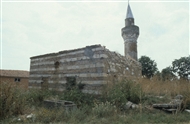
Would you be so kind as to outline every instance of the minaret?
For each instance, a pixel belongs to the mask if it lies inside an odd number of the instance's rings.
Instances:
[[[138,56],[137,58],[137,39],[139,35],[139,27],[135,25],[134,24],[134,19],[129,3],[128,4],[127,12],[125,22],[125,26],[126,27],[122,28],[122,38],[123,36],[125,47],[124,45],[125,49],[125,57],[129,58],[127,57],[129,56],[133,58],[133,59],[137,60]]]

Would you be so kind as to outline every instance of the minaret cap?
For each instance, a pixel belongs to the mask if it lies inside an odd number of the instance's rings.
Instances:
[[[127,15],[126,13],[126,18],[134,18],[129,4],[128,2]]]

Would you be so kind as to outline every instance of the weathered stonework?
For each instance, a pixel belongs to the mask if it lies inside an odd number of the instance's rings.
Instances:
[[[66,77],[76,77],[77,82],[82,82],[80,83],[86,84],[85,87],[84,92],[97,92],[97,90],[101,86],[108,83],[114,82],[120,78],[123,77],[129,78],[133,77],[137,77],[141,75],[141,65],[136,61],[130,57],[127,58],[117,53],[110,51],[104,47],[100,45],[93,45],[91,46],[87,46],[83,48],[79,49],[65,51],[61,51],[57,53],[54,53],[31,57],[30,72],[29,84],[29,88],[46,88],[60,90],[64,90],[64,85],[67,81],[66,82]]]
[[[97,93],[101,86],[110,83],[114,83],[123,78],[127,79],[136,78],[141,76],[141,66],[137,59],[137,40],[139,33],[139,27],[134,25],[134,19],[129,4],[127,14],[125,21],[125,26],[122,30],[122,36],[124,40],[125,44],[125,57],[117,53],[110,51],[101,45],[97,45],[87,46],[83,48],[71,50],[61,51],[60,52],[31,57],[30,72],[29,84],[29,88],[35,88],[63,90],[68,78],[75,78],[77,82],[82,82],[80,83],[86,84],[85,87],[84,92]]]
[[[125,57],[130,56],[137,61],[138,57],[137,50],[137,39],[139,35],[139,27],[135,25],[134,24],[134,19],[130,6],[128,5],[127,15],[126,16],[125,23],[125,27],[121,29],[123,40],[124,38],[124,42],[125,46],[124,44],[125,56],[127,56]]]

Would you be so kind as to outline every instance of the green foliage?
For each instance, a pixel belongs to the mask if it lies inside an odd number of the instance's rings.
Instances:
[[[188,79],[188,75],[190,75],[190,56],[188,57],[182,57],[179,59],[175,59],[172,63],[172,72],[176,74],[181,78],[179,79],[183,79],[187,80]]]
[[[189,91],[184,91],[180,94],[183,95],[184,99],[183,97],[184,101],[183,99],[184,108],[189,109],[190,109],[190,88]]]
[[[35,105],[36,106],[41,105],[41,104],[45,98],[49,98],[49,97],[54,95],[59,93],[55,93],[55,91],[47,90],[32,89],[28,90],[25,94],[27,103],[31,105]]]
[[[152,109],[148,109],[143,106],[140,112],[140,108],[135,110],[120,111],[120,109],[124,103],[128,100],[138,104],[141,99],[142,106],[146,105],[151,105],[154,103],[169,103],[171,96],[166,94],[164,98],[160,98],[156,96],[150,95],[144,96],[142,92],[141,87],[136,82],[130,81],[123,81],[108,87],[102,95],[96,98],[90,94],[86,94],[81,92],[80,88],[75,87],[70,90],[66,90],[63,95],[63,92],[57,92],[49,90],[32,90],[24,91],[16,87],[12,87],[6,83],[0,85],[0,106],[0,110],[1,118],[0,123],[63,123],[82,124],[86,123],[90,124],[99,123],[188,123],[190,120],[189,113],[185,112],[179,113],[176,115],[167,114],[161,111],[156,110]],[[67,100],[74,101],[78,105],[80,105],[79,109],[74,109],[66,112],[64,108],[52,109],[48,109],[38,105],[42,100],[48,98],[57,96],[59,95]],[[181,93],[184,97],[184,106],[188,109],[190,109],[190,93],[187,87],[190,85],[185,81],[186,84],[184,85],[187,90],[182,90],[185,91]],[[30,113],[36,115],[29,119],[25,118]],[[35,105],[34,109],[30,110],[30,108],[27,104]],[[22,121],[17,121],[19,117]],[[158,84],[153,86],[158,87]],[[180,83],[181,86],[184,83]]]
[[[149,57],[145,56],[141,56],[141,58],[139,60],[140,64],[141,62],[142,68],[142,76],[143,76],[149,79],[154,76],[158,69],[157,70],[157,65],[155,61],[150,59]]]
[[[92,113],[90,108],[88,106],[84,106],[78,109],[73,109],[69,111],[68,111],[63,108],[56,109],[52,109],[42,108],[44,107],[39,108],[39,110],[35,112],[36,117],[35,122],[50,123],[55,123],[59,122],[64,123],[64,122],[71,123],[78,123],[86,119],[89,113]]]
[[[110,87],[104,91],[103,96],[105,100],[110,102],[112,104],[118,106],[116,107],[121,107],[126,104],[127,101],[130,101],[134,103],[139,103],[140,101],[140,99],[143,95],[142,90],[139,85],[132,81],[123,81],[121,82],[116,84]]]
[[[24,91],[20,89],[15,86],[12,86],[11,83],[1,82],[0,89],[0,118],[6,118],[11,116],[14,115],[22,114],[24,110],[26,105],[26,101]]]
[[[63,92],[63,95],[61,99],[65,100],[72,101],[79,106],[88,105],[92,105],[93,103],[93,95],[88,94],[84,93],[80,90],[77,88],[72,88],[71,90],[67,90]]]
[[[64,115],[65,111],[62,109],[57,110],[59,109],[50,109],[52,110],[44,108],[39,108],[39,110],[35,113],[36,117],[36,120],[35,121],[41,122],[45,123],[56,122],[63,120],[64,120],[65,116]]]
[[[36,89],[24,90],[19,87],[14,86],[13,87],[11,83],[1,82],[0,89],[0,118],[4,118],[9,117],[15,115],[23,114],[24,111],[27,107],[32,105],[37,106],[41,105],[41,104],[45,98],[47,98],[56,94],[58,94],[57,92],[48,90],[42,90]]]
[[[153,95],[146,95],[144,98],[143,96],[142,103],[146,105],[151,105],[157,103],[157,104],[162,103],[169,103],[171,101],[169,97],[165,96],[159,97],[158,95],[157,97]]]
[[[106,101],[107,102],[103,103],[95,104],[95,105],[92,109],[92,113],[99,118],[101,117],[102,119],[102,117],[113,116],[113,114],[117,112],[116,106],[112,105],[111,103]]]
[[[70,90],[76,86],[76,77],[66,77],[66,82],[67,80],[66,86],[66,90]]]
[[[76,81],[76,77],[67,77],[66,80],[67,81],[66,86],[66,90],[69,90],[76,89],[76,88],[80,90],[84,89],[85,84],[81,83],[82,82],[77,83]]]
[[[161,81],[162,77],[162,73],[161,75],[160,71],[157,71],[154,76],[154,79]]]
[[[90,113],[91,109],[89,106],[84,106],[78,109],[75,109],[69,112],[65,113],[66,119],[64,120],[66,120],[70,123],[77,123],[81,122],[86,119],[89,115],[88,114]]]
[[[82,90],[84,88],[85,84],[82,84],[80,81],[77,85],[76,78],[77,77],[68,77],[66,78],[67,82],[66,85],[66,89],[63,93],[63,97],[62,95],[61,99],[75,102],[78,106],[82,106],[87,104],[88,105],[92,105],[93,101],[93,97],[92,95],[83,93]]]
[[[175,79],[176,77],[172,72],[172,68],[171,67],[167,67],[163,69],[162,69],[161,73],[162,81],[171,80]]]
[[[84,84],[80,82],[77,84],[78,89],[80,90],[84,89],[85,84]]]

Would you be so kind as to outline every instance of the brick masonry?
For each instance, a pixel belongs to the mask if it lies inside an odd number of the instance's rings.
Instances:
[[[7,83],[9,83],[13,86],[17,86],[21,88],[28,89],[29,76],[29,72],[28,71],[16,70],[0,70],[0,86],[2,82],[3,83],[9,84]]]

